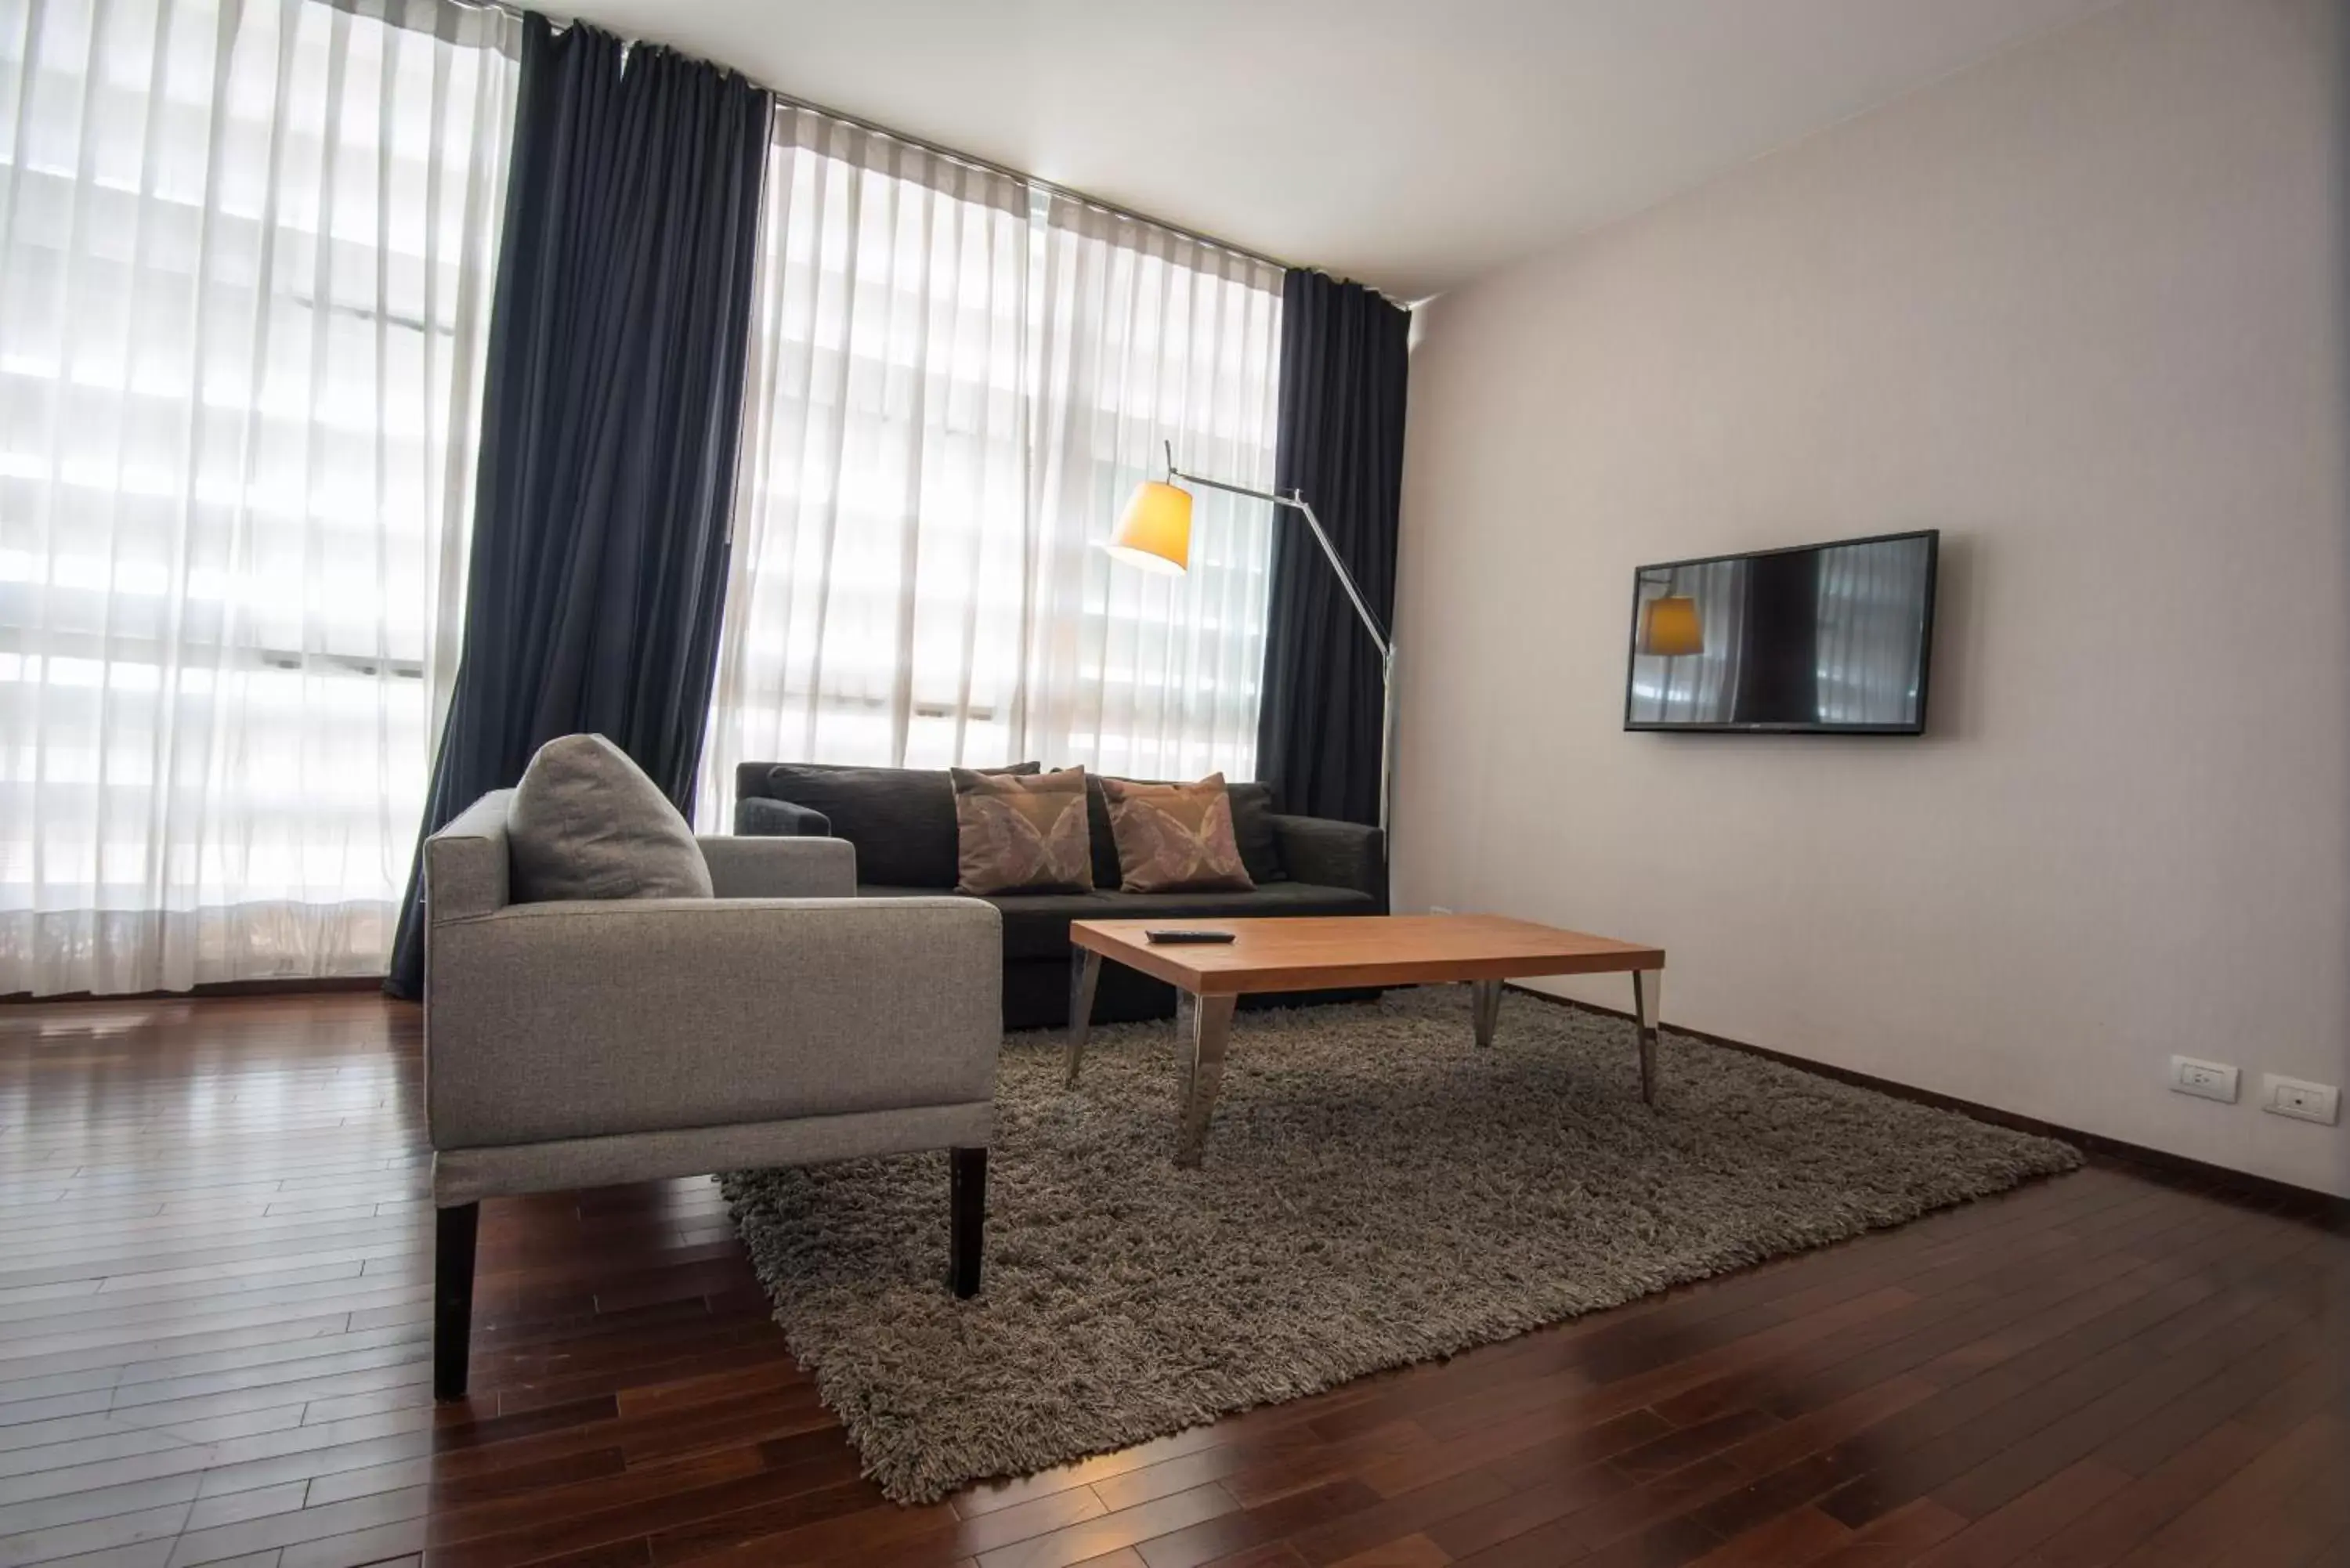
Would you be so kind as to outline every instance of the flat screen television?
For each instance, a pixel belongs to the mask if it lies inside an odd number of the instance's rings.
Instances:
[[[1924,732],[1939,532],[1929,530],[1641,566],[1637,569],[1625,712],[1627,730],[1915,735]]]

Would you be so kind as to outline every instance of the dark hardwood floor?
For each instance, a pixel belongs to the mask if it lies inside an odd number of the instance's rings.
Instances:
[[[921,1509],[881,1501],[775,1328],[711,1182],[683,1181],[484,1204],[472,1399],[436,1410],[428,1393],[430,1234],[414,1010],[348,995],[0,1007],[0,1564],[959,1564],[982,1568],[1519,1564],[2298,1564],[2350,1563],[2350,1441],[2345,1435],[2350,1245],[2305,1205],[2106,1165],[1846,1244]]]

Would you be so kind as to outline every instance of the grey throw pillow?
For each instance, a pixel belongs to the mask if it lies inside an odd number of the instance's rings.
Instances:
[[[712,897],[712,880],[689,825],[654,783],[620,749],[600,734],[574,734],[548,742],[532,759],[515,790],[507,826],[515,901]]]

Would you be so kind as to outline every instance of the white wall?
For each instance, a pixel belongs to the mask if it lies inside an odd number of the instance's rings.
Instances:
[[[1398,907],[1493,910],[1666,945],[1666,1020],[2337,1194],[2350,1191],[2347,1133],[2261,1114],[2252,1102],[2262,1070],[2341,1083],[2350,1022],[2350,549],[2345,549],[2343,99],[2337,9],[2326,0],[2131,0],[1421,308],[1412,366],[1399,622],[1403,685],[1397,836]],[[1929,736],[1920,740],[1629,735],[1620,730],[1632,568],[1641,562],[1924,526],[1945,530]],[[2166,1092],[2174,1051],[2240,1064],[2251,1094],[2230,1107]],[[1627,984],[1559,988],[1627,1006]]]

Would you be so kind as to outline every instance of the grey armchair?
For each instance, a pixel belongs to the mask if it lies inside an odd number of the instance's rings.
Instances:
[[[825,838],[701,838],[716,898],[509,903],[508,791],[487,794],[426,843],[427,963],[424,993],[426,1095],[436,1210],[435,1393],[460,1397],[466,1385],[478,1201],[484,1197],[945,1147],[951,1155],[951,1285],[960,1296],[977,1291],[1001,1007],[1001,917],[989,904],[959,897],[856,898],[853,849]]]

